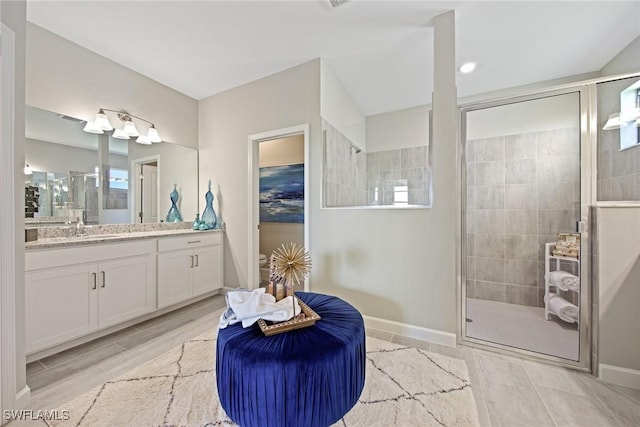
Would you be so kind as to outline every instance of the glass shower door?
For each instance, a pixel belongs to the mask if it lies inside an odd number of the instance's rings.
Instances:
[[[586,291],[585,281],[581,279],[580,245],[585,243],[575,229],[581,218],[581,92],[573,91],[472,107],[463,110],[464,140],[463,168],[465,177],[463,188],[463,303],[463,339],[476,343],[544,355],[573,363],[581,361],[581,339],[586,340],[580,313],[584,299],[580,294]]]

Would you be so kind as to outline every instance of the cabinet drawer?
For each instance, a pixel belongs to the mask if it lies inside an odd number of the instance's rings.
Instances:
[[[151,254],[155,252],[155,240],[150,239],[146,240],[140,240],[123,242],[105,243],[101,243],[86,245],[74,246],[66,248],[58,248],[28,251],[25,254],[25,270],[27,271],[51,268],[82,263],[98,262],[107,259],[123,258],[140,255]]]
[[[166,238],[160,238],[158,241],[158,252],[163,252],[195,248],[204,246],[219,245],[222,241],[222,234],[218,232],[202,233],[195,233],[189,236],[185,236]]]

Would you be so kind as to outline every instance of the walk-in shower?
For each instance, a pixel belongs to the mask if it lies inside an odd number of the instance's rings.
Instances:
[[[585,248],[585,243],[576,232],[582,218],[581,155],[581,91],[571,90],[558,93],[549,93],[468,107],[463,110],[462,174],[464,178],[462,192],[462,213],[463,263],[462,339],[472,343],[543,355],[571,364],[586,367],[587,350],[580,345],[587,343],[583,310],[588,310],[583,293],[588,291],[587,280],[582,280],[581,257],[554,257],[555,244],[564,236],[570,236]],[[577,284],[572,288],[548,286],[549,274],[554,270],[560,270],[575,278]],[[555,304],[562,299],[562,307],[545,318],[545,305],[551,300]]]

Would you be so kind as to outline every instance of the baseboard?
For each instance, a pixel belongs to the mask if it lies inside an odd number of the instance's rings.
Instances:
[[[16,399],[15,403],[16,409],[20,410],[21,409],[26,409],[28,408],[31,401],[31,391],[29,387],[25,385],[25,386],[21,391],[16,394]]]
[[[407,337],[452,347],[456,347],[456,334],[437,330],[435,330],[379,318],[363,315],[366,327]]]
[[[623,386],[640,390],[640,370],[636,370],[610,365],[599,363],[599,378],[603,381]]]

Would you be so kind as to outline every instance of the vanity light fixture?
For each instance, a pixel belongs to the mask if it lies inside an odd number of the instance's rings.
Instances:
[[[150,144],[162,141],[154,124],[147,120],[137,116],[132,115],[123,111],[112,110],[105,108],[100,108],[94,121],[88,121],[83,130],[90,133],[102,134],[106,131],[113,131],[112,138],[122,139],[137,138],[136,142],[143,144]],[[119,120],[123,122],[123,129],[113,128],[105,111],[116,113]],[[133,120],[134,118],[150,124],[147,135],[141,135],[136,126]]]
[[[605,130],[609,130],[618,129],[622,126],[621,125],[620,113],[614,113],[610,114],[608,119],[602,129]]]

